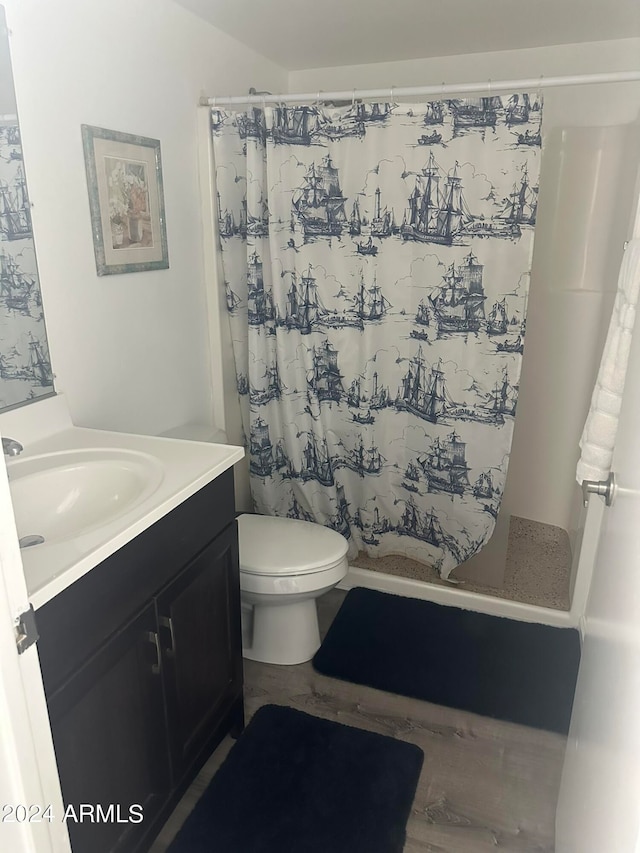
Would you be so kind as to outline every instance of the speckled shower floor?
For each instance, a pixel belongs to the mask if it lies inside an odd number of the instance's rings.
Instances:
[[[524,603],[564,610],[570,610],[569,587],[571,560],[571,550],[567,532],[558,527],[512,516],[509,531],[504,584],[499,588],[465,580],[455,583],[457,587],[473,592],[483,593]],[[391,556],[373,559],[361,553],[350,563],[354,566],[440,585],[451,586],[448,582],[441,580],[433,568],[405,557]]]

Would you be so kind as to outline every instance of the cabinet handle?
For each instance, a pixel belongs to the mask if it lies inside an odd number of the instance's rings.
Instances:
[[[159,620],[161,626],[169,630],[170,640],[170,646],[166,650],[170,655],[175,655],[175,641],[173,623],[171,616],[166,616],[162,615]]]
[[[159,634],[158,632],[148,631],[148,640],[155,645],[156,653],[156,662],[152,664],[152,674],[160,674],[161,670],[161,651]]]

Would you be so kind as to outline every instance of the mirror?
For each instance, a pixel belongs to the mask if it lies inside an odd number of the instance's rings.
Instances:
[[[8,34],[4,8],[0,5],[0,412],[55,393],[48,346],[32,228],[30,204],[27,189],[12,73]]]

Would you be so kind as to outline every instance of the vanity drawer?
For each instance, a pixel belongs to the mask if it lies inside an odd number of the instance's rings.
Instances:
[[[132,618],[162,589],[235,518],[233,472],[230,468],[143,532],[58,595],[38,609],[36,617],[40,637],[38,648],[46,693],[50,694],[108,639],[115,629]]]

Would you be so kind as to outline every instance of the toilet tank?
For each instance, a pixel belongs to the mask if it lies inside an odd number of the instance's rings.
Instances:
[[[227,444],[227,437],[225,431],[214,426],[205,424],[195,423],[186,423],[161,433],[162,437],[167,437],[187,440]]]

